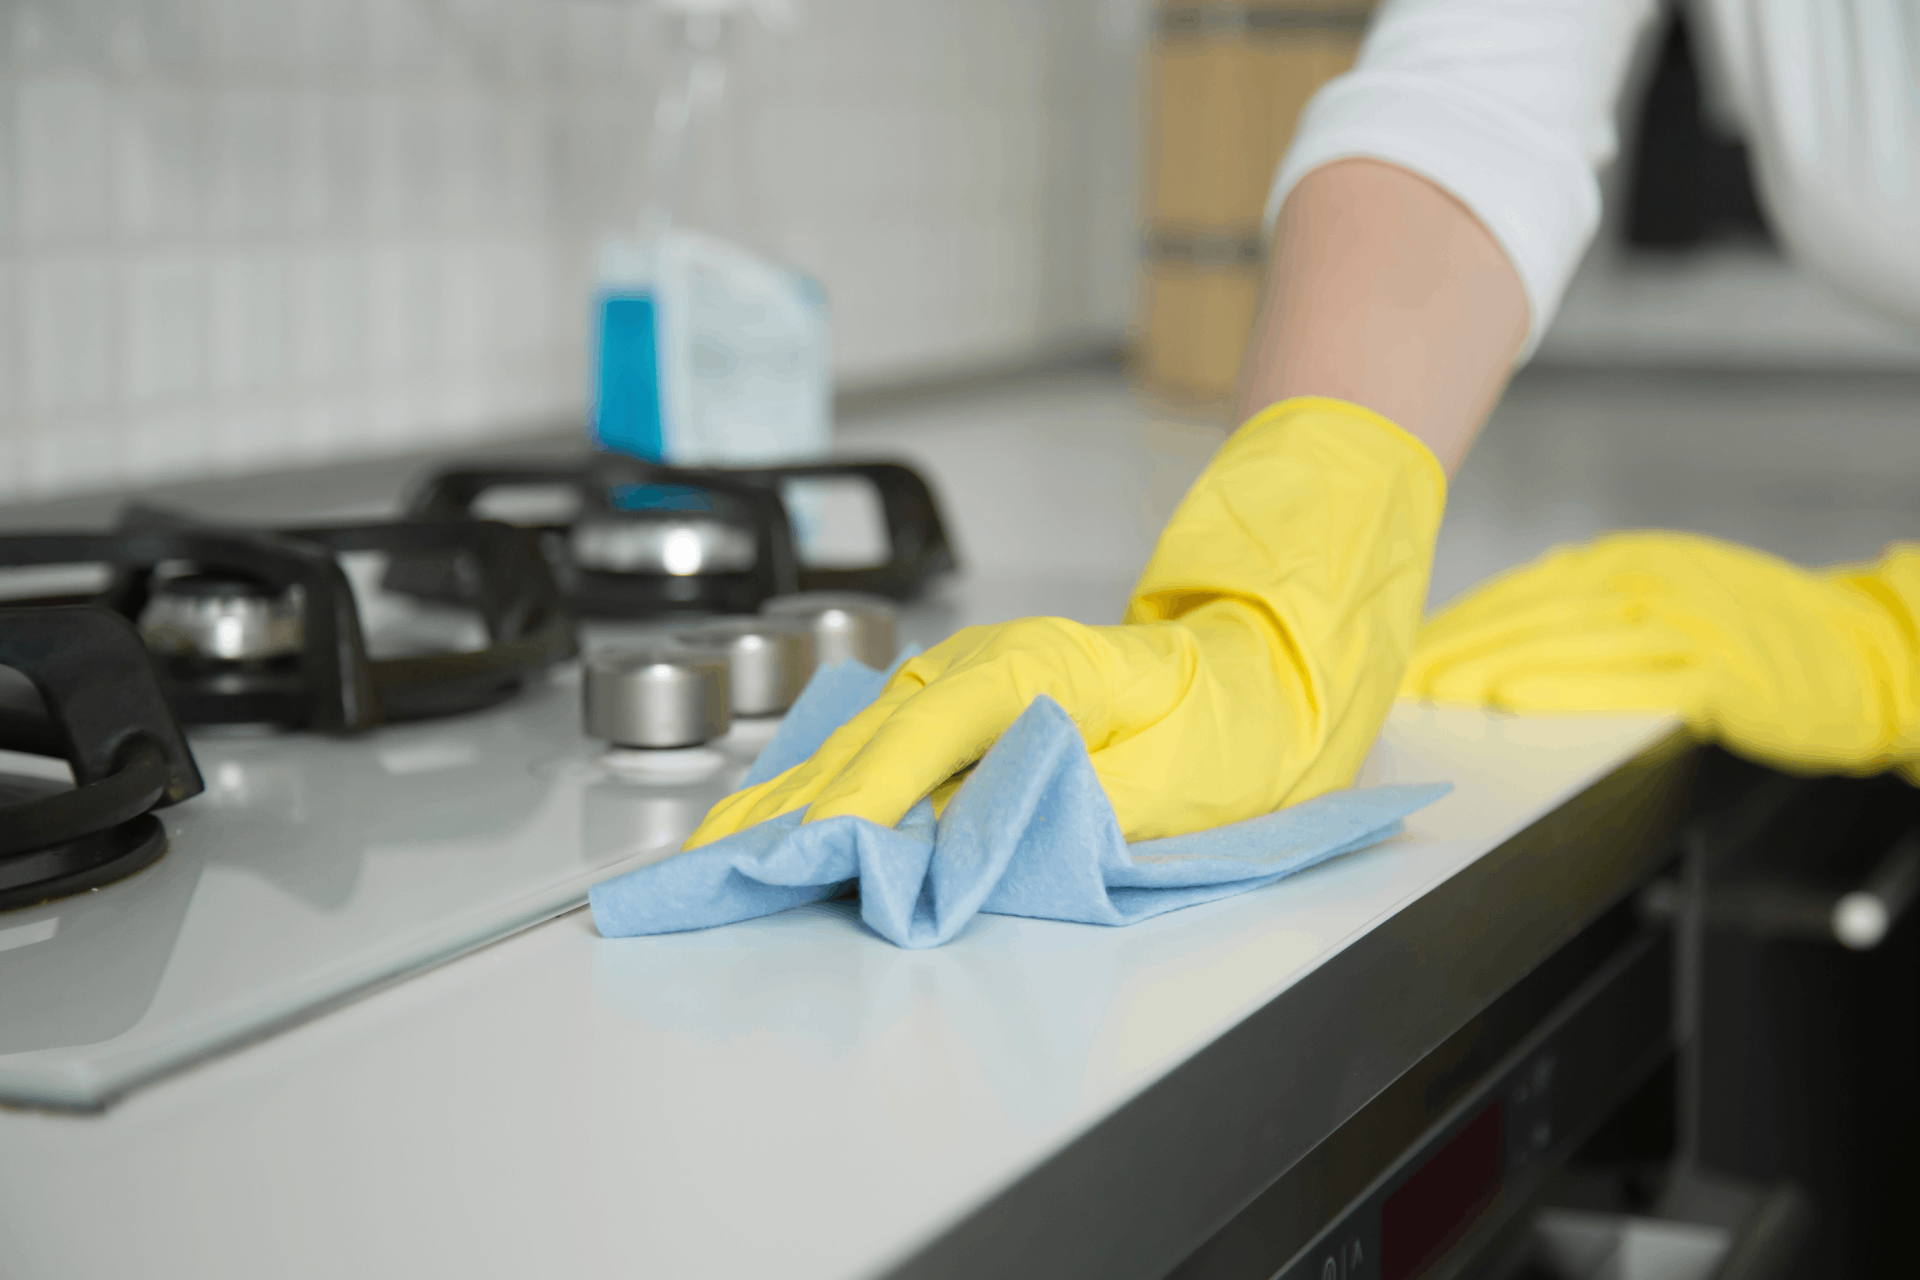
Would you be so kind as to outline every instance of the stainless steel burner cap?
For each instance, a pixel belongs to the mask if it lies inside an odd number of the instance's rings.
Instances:
[[[140,616],[139,627],[148,647],[156,652],[228,661],[260,661],[299,653],[304,646],[302,593],[298,586],[276,596],[257,584],[241,579],[202,574],[190,574],[157,582],[152,597]]]
[[[764,615],[805,620],[814,632],[817,664],[827,666],[853,658],[872,668],[883,669],[891,663],[897,650],[895,635],[896,606],[883,597],[841,592],[808,592],[771,598],[761,606]]]
[[[599,572],[659,574],[688,577],[702,574],[747,571],[755,563],[755,540],[751,531],[711,518],[649,518],[626,516],[583,518],[574,525],[569,536],[571,557],[581,568]]]
[[[728,657],[732,712],[741,716],[764,716],[782,713],[791,705],[815,670],[815,637],[810,623],[804,619],[773,617],[724,618],[676,633],[676,638],[690,644],[723,652]]]
[[[641,748],[678,748],[696,746],[726,733],[731,725],[728,662],[724,652],[687,645],[663,644],[639,648],[604,650],[589,655],[583,663],[583,706],[586,734],[618,746]]]

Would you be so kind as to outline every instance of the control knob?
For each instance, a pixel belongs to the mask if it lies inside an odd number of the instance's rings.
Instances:
[[[807,592],[773,597],[760,607],[765,616],[803,620],[812,628],[816,659],[819,666],[829,666],[853,658],[872,668],[884,669],[892,662],[897,649],[895,637],[896,606],[885,598],[849,592]]]
[[[601,650],[588,655],[583,664],[583,696],[586,734],[622,748],[665,749],[695,747],[727,733],[731,723],[728,659],[723,652],[684,644],[659,644],[642,647]]]

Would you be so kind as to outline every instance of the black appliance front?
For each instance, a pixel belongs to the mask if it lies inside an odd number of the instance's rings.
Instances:
[[[1913,1271],[1911,1210],[1920,1193],[1920,949],[1920,791],[1902,777],[1808,779],[1785,777],[1722,755],[1701,777],[1725,807],[1755,820],[1702,826],[1694,842],[1701,891],[1698,1144],[1701,1163],[1748,1180],[1792,1183],[1805,1193],[1811,1219],[1797,1274],[1855,1280]]]
[[[1665,925],[1644,925],[1629,902],[1598,920],[1396,1081],[1255,1198],[1172,1274],[1179,1277],[1260,1280],[1414,1280],[1452,1273],[1528,1208],[1565,1160],[1674,1058],[1674,935]]]

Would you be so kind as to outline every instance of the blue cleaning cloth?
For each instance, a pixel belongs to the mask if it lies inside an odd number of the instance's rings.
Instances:
[[[1063,708],[1044,695],[1036,699],[981,760],[936,821],[930,801],[922,800],[892,830],[850,815],[804,825],[796,811],[597,885],[589,892],[595,923],[604,937],[634,936],[712,927],[838,896],[858,884],[863,921],[878,933],[903,948],[926,948],[948,942],[978,911],[1116,926],[1250,890],[1339,855],[1373,845],[1399,832],[1402,818],[1446,794],[1451,784],[1403,785],[1332,793],[1267,815],[1203,832],[1127,844],[1076,728]],[[851,662],[818,671],[750,771],[745,785],[755,785],[808,758],[835,729],[877,697],[888,675]]]

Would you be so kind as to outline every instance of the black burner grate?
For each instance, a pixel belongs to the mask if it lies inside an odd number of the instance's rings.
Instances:
[[[102,533],[35,533],[0,536],[0,567],[102,563],[114,570],[109,587],[92,601],[136,621],[153,595],[158,567],[188,563],[200,574],[243,581],[275,596],[299,593],[302,637],[297,652],[272,661],[211,663],[201,659],[157,656],[153,665],[166,699],[180,719],[190,724],[260,723],[338,733],[482,708],[515,694],[528,673],[576,652],[572,618],[544,557],[527,533],[490,521],[409,521],[375,524],[319,525],[269,530],[202,525],[168,512],[133,507],[114,531]],[[382,552],[392,563],[437,565],[449,597],[475,608],[485,625],[489,642],[481,650],[386,658],[370,658],[353,592],[338,557],[351,552]]]
[[[125,618],[98,606],[0,608],[0,664],[22,673],[38,692],[43,708],[0,708],[0,748],[65,758],[75,775],[72,787],[0,775],[0,910],[13,909],[91,889],[143,869],[166,850],[165,829],[149,811],[199,794],[203,784],[195,762],[162,693],[141,638]]]
[[[937,504],[926,481],[910,467],[892,462],[835,462],[760,468],[674,468],[618,454],[600,454],[577,464],[528,463],[442,469],[426,477],[409,504],[409,512],[422,519],[470,519],[487,492],[514,487],[560,487],[574,492],[580,509],[568,518],[525,525],[538,536],[576,611],[588,616],[634,618],[671,613],[746,613],[775,595],[799,591],[855,591],[906,599],[918,593],[934,575],[954,569],[955,559]],[[636,488],[694,494],[704,519],[731,525],[753,541],[751,566],[714,572],[613,572],[583,565],[572,552],[568,536],[585,521],[668,525],[689,518],[684,508],[631,509],[620,498]],[[852,568],[808,566],[797,557],[790,517],[780,490],[787,481],[858,480],[873,486],[886,521],[890,557],[880,565]],[[388,577],[391,586],[430,596],[444,589],[426,569],[397,569]]]

